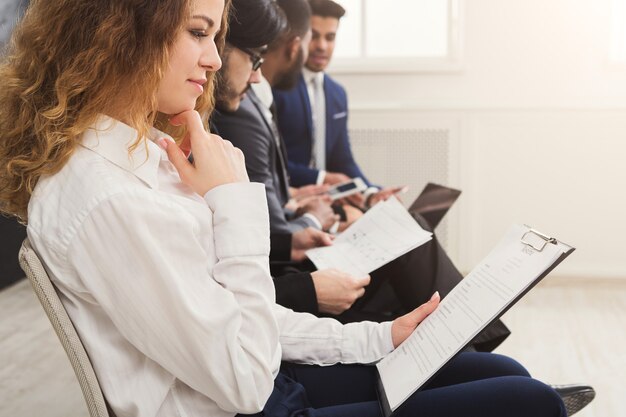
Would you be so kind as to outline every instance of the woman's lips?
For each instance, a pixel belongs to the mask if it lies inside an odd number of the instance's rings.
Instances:
[[[187,80],[191,83],[197,88],[200,93],[202,93],[204,90],[203,84],[205,84],[207,80],[205,79],[199,79],[195,80],[191,79],[189,80]]]

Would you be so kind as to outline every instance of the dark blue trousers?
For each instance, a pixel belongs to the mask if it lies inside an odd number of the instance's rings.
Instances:
[[[395,414],[400,417],[566,417],[565,407],[559,396],[552,388],[530,377],[526,369],[517,362],[505,356],[488,353],[462,353],[452,361],[424,388],[411,396]],[[325,367],[284,363],[275,383],[275,388],[263,411],[255,416],[277,417],[382,417],[376,391],[376,367],[361,365],[337,365]]]

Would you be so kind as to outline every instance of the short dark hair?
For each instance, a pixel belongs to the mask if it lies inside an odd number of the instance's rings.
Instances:
[[[341,19],[345,14],[345,10],[342,6],[335,2],[331,0],[309,0],[309,4],[311,8],[313,16],[332,17],[337,19]]]
[[[285,14],[287,21],[287,27],[280,36],[303,36],[308,32],[310,28],[311,10],[307,0],[277,0],[278,4]]]
[[[229,30],[226,37],[226,41],[230,44],[239,49],[252,48],[258,48],[270,43],[280,34],[284,31],[287,26],[287,21],[284,13],[278,5],[275,0],[232,0],[229,18]]]

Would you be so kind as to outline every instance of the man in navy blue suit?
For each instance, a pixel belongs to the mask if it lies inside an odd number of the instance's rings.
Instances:
[[[288,166],[291,185],[300,186],[311,184],[337,184],[356,177],[362,178],[369,187],[363,195],[358,194],[350,197],[350,201],[361,207],[369,206],[382,199],[386,199],[394,193],[400,191],[403,187],[380,188],[373,185],[366,177],[353,157],[350,146],[347,126],[348,110],[346,93],[343,87],[324,72],[331,60],[335,45],[335,39],[340,19],[346,13],[342,6],[330,0],[309,0],[313,14],[311,20],[312,37],[309,46],[309,53],[302,73],[295,88],[287,91],[274,89],[274,100],[278,117],[278,127],[287,148]]]

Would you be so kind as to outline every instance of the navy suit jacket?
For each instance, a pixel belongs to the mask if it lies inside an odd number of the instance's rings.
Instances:
[[[288,167],[291,185],[300,186],[316,183],[319,171],[309,167],[311,157],[313,138],[313,127],[312,116],[309,98],[305,81],[301,74],[297,85],[294,89],[287,91],[273,90],[275,104],[278,117],[278,127],[287,149]],[[353,157],[350,146],[347,126],[348,112],[346,92],[342,86],[325,74],[324,79],[324,89],[326,101],[326,170],[332,172],[341,172],[351,178],[361,177],[369,187],[371,185],[362,172]]]

